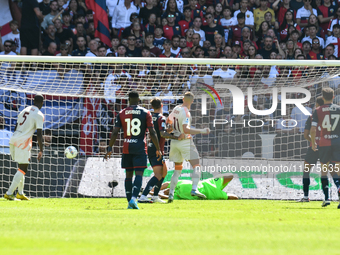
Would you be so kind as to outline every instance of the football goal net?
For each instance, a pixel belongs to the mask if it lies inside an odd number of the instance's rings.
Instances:
[[[141,106],[151,110],[150,99],[160,97],[163,104],[163,112],[166,117],[176,105],[181,104],[184,93],[189,90],[196,96],[190,110],[193,127],[200,128],[210,127],[210,135],[196,135],[193,139],[201,158],[201,179],[213,178],[225,174],[234,174],[234,180],[224,189],[243,198],[276,199],[296,199],[302,196],[302,177],[305,157],[309,144],[304,137],[305,124],[323,87],[332,87],[335,91],[335,104],[340,101],[339,86],[340,82],[339,61],[231,59],[158,58],[74,57],[8,56],[0,56],[0,121],[1,143],[0,190],[2,195],[7,190],[17,167],[9,155],[9,138],[13,134],[18,115],[24,108],[33,104],[34,95],[41,92],[46,100],[41,110],[45,116],[43,133],[44,141],[44,155],[41,161],[37,162],[38,145],[34,135],[29,170],[26,176],[25,193],[33,197],[125,197],[124,184],[125,173],[121,166],[120,156],[122,152],[123,134],[119,134],[113,150],[113,157],[107,161],[103,160],[114,124],[115,116],[128,105],[127,94],[134,89],[139,92]],[[323,199],[320,180],[320,166],[316,165],[311,172],[310,199]],[[165,157],[169,172],[164,181],[169,181],[174,170],[174,164],[168,160],[170,141],[165,143]],[[69,145],[78,149],[78,156],[73,159],[65,158],[64,151]],[[191,166],[186,161],[180,179],[190,179]],[[153,174],[150,164],[144,173],[143,187]],[[335,185],[331,185],[331,198],[337,199]]]

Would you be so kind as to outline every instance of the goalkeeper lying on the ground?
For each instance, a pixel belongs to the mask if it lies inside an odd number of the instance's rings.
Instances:
[[[233,194],[228,194],[225,192],[223,190],[233,178],[232,174],[223,177],[207,179],[198,183],[198,190],[207,197],[208,200],[236,200],[239,198]],[[195,200],[200,199],[195,196],[191,196],[192,185],[192,181],[186,180],[182,180],[177,183],[175,190],[174,199],[178,200],[180,199],[191,200]],[[166,182],[162,184],[160,191],[161,190],[165,194],[159,194],[160,198],[167,199],[169,194],[170,182]],[[153,195],[153,190],[149,193]]]

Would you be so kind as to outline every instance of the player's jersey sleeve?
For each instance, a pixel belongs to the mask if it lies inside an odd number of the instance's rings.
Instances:
[[[316,127],[317,127],[319,119],[318,118],[317,109],[319,109],[319,106],[318,108],[314,110],[312,117],[312,122],[311,126]]]
[[[305,130],[310,130],[311,128],[311,116],[309,116],[305,124]]]
[[[121,112],[116,116],[115,123],[115,127],[122,128],[122,125],[120,117],[121,113]]]
[[[226,200],[229,198],[228,197],[227,193],[223,191],[223,183],[224,179],[222,178],[214,178],[216,179],[211,178],[198,183],[198,190],[205,195],[206,195],[207,199],[212,200]]]
[[[43,129],[44,115],[39,111],[37,115],[36,116],[36,129]]]
[[[152,128],[154,127],[152,119],[152,116],[149,110],[146,115],[146,122],[147,128]]]

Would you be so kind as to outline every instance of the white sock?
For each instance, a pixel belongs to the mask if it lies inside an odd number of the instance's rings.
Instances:
[[[182,171],[183,170],[175,170],[172,176],[170,186],[170,194],[173,195],[174,195],[174,192],[178,182],[179,177]]]
[[[145,195],[141,195],[140,199],[143,199],[147,197]]]
[[[24,186],[25,176],[23,176],[18,186],[18,191],[20,195],[23,195],[24,193]]]
[[[308,196],[304,196],[305,199],[308,199]]]
[[[192,183],[193,181],[192,186],[192,190],[197,190],[198,183],[200,179],[200,174],[193,169],[192,176]]]
[[[15,190],[18,186],[21,180],[24,175],[22,172],[18,171],[17,171],[13,178],[12,182],[7,192],[7,195],[13,195],[13,194]]]

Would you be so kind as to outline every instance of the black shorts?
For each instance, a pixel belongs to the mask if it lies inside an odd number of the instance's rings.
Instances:
[[[305,158],[305,162],[308,164],[315,165],[317,162],[319,158],[319,151],[317,150],[318,151],[313,151],[311,147],[309,147],[306,154]]]
[[[29,49],[39,49],[40,36],[40,32],[39,28],[35,28],[33,29],[21,29],[20,31],[20,35],[21,47],[25,47]]]
[[[126,171],[132,171],[136,168],[141,168],[143,169],[147,168],[147,155],[145,154],[122,154],[122,156],[121,167],[126,169]]]
[[[157,155],[153,153],[151,154],[148,153],[148,155],[149,161],[152,167],[159,166],[163,166],[163,154],[162,156],[160,160],[159,161]]]
[[[319,147],[319,152],[320,162],[323,164],[325,164],[331,161],[336,162],[340,162],[340,138],[336,138],[338,139],[333,139],[331,140],[331,144],[332,145],[328,146]]]

